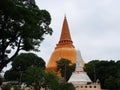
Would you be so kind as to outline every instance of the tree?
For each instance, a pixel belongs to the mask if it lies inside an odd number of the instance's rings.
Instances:
[[[66,83],[61,85],[61,89],[59,90],[75,90],[75,88],[73,84],[71,83]]]
[[[120,63],[119,63],[120,61],[114,62],[116,61],[111,60],[109,61],[105,60],[107,61],[103,60],[95,60],[88,62],[85,66],[85,70],[88,74],[92,80],[93,81],[95,82],[97,78],[98,80],[99,78],[101,85],[102,88],[106,88],[111,90],[115,89],[113,90],[119,90],[120,88]]]
[[[22,81],[22,77],[21,79],[23,72],[24,74],[24,72],[28,67],[33,66],[39,67],[43,69],[45,69],[45,61],[43,59],[32,53],[21,53],[21,54],[15,57],[13,61],[12,59],[13,63],[12,61],[12,68],[10,70],[6,71],[4,76],[6,80],[12,81],[10,80],[16,80],[21,82]]]
[[[52,34],[52,29],[49,27],[51,20],[50,14],[45,10],[40,10],[37,6],[35,2],[35,0],[0,0],[0,73],[4,67],[17,55],[20,50],[30,51],[29,50],[39,51],[38,49],[40,45],[41,42],[43,41],[45,34]],[[12,55],[11,57],[8,55]],[[16,53],[13,53],[14,52]]]
[[[87,73],[89,77],[90,77],[93,82],[96,82],[97,76],[96,78],[97,71],[96,73],[96,69],[99,69],[97,67],[97,63],[101,62],[98,60],[93,60],[91,61],[86,64],[85,65],[84,69]]]
[[[59,84],[59,80],[57,76],[53,73],[51,72],[47,72],[42,69],[39,67],[32,66],[28,68],[25,72],[23,78],[24,76],[24,81],[29,87],[29,85],[34,86],[35,90],[40,90],[41,87],[45,88],[46,90],[50,89],[48,90],[59,90],[60,89]]]
[[[40,90],[40,89],[44,83],[45,79],[44,81],[44,73],[45,75],[44,69],[43,71],[40,67],[32,66],[30,67],[28,67],[28,68],[23,75],[23,80],[28,86],[32,85],[30,86],[34,86],[35,90]]]
[[[110,90],[118,90],[117,81],[115,77],[111,76],[109,76],[105,81],[105,87]]]
[[[75,90],[75,88],[72,83],[63,82],[63,83],[60,82],[58,77],[57,77],[55,73],[51,72],[46,72],[45,75],[45,86],[47,87],[46,90],[48,89],[49,90]]]
[[[44,79],[45,77],[45,82],[43,86],[45,88],[47,89],[45,90],[47,90],[48,87],[50,90],[59,90],[60,86],[59,79],[56,75],[55,73],[51,72],[47,72],[46,71],[45,75]]]
[[[45,68],[45,62],[42,58],[37,56],[36,54],[30,53],[21,53],[21,54],[14,58],[12,64],[12,69],[18,71],[22,71],[27,70],[25,69],[32,65],[43,68],[44,70]]]
[[[4,76],[7,81],[20,81],[20,75],[23,73],[19,71],[14,71],[11,69],[7,71],[6,71]]]
[[[70,60],[62,58],[60,60],[56,62],[57,64],[57,72],[60,72],[62,77],[64,77],[65,81],[67,81],[70,77],[72,73],[75,69],[75,64],[72,64]]]

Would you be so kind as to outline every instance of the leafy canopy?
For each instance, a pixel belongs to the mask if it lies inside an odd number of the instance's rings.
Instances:
[[[90,76],[91,80],[95,82],[97,78],[98,80],[99,78],[101,85],[101,87],[104,88],[111,90],[119,90],[120,88],[120,61],[114,62],[116,61],[110,60],[112,61],[98,60],[93,60],[89,62],[85,65],[85,70],[88,74]]]
[[[75,69],[75,64],[72,64],[70,60],[63,58],[60,59],[60,60],[56,62],[57,64],[57,72],[60,72],[61,76],[64,77],[65,81],[69,81],[68,80],[70,77],[72,73]]]
[[[10,70],[6,71],[4,76],[6,80],[11,81],[15,80],[16,82],[16,80],[21,82],[22,81],[21,74],[23,74],[26,70],[28,67],[35,66],[40,68],[45,69],[45,61],[40,57],[39,57],[36,55],[32,53],[21,53],[20,55],[16,56],[13,60],[12,64],[12,68]]]
[[[45,34],[52,34],[52,30],[49,26],[51,22],[51,18],[49,13],[45,10],[40,10],[37,5],[36,6],[35,0],[0,0],[0,71],[17,55],[20,50],[30,51],[29,50],[39,51],[38,49],[40,45],[41,41],[43,41]],[[12,55],[11,57],[7,57],[10,55]]]

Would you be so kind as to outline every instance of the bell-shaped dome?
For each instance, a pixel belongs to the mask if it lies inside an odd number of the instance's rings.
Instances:
[[[57,48],[59,49],[55,49],[51,56],[51,57],[48,63],[47,68],[52,70],[56,69],[56,61],[61,60],[59,59],[64,58],[69,60],[73,63],[76,63],[76,50],[73,48]]]
[[[59,59],[63,58],[70,60],[72,63],[76,63],[76,54],[77,52],[73,44],[73,41],[72,41],[69,29],[68,24],[66,17],[65,16],[63,23],[62,30],[59,42],[58,43],[56,46],[54,51],[53,52],[47,65],[47,69],[54,70],[56,69],[56,61],[61,60]]]

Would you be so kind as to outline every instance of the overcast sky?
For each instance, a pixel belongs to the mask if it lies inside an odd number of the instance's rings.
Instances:
[[[53,30],[53,35],[51,36],[46,36],[44,41],[42,43],[40,48],[41,52],[38,53],[38,56],[42,57],[47,63],[55,47],[59,40],[61,32],[64,16],[66,15],[68,22],[71,35],[75,48],[80,50],[83,58],[85,61],[86,62],[96,59],[107,60],[120,60],[120,0],[36,0],[36,4],[38,5],[40,9],[46,9],[51,15],[51,17],[52,19],[50,27],[51,26]]]
[[[40,49],[42,51],[36,54],[40,57],[41,57],[48,63],[50,57],[55,47],[59,40],[61,32],[64,16],[66,15],[68,22],[71,35],[75,48],[80,50],[83,58],[85,61],[86,62],[90,62],[88,61],[97,59],[104,60],[120,60],[120,0],[36,0],[36,4],[38,5],[40,9],[46,9],[51,15],[51,17],[52,19],[50,27],[51,26],[53,30],[53,35],[51,36],[47,35],[42,43]],[[7,68],[4,69],[8,69],[11,67],[9,64]]]

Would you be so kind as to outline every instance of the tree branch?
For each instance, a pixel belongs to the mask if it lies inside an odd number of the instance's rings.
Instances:
[[[20,37],[20,34],[15,37],[12,37],[9,42],[6,43],[5,48],[6,49],[9,45],[11,42],[16,40],[16,38]]]
[[[20,38],[17,49],[15,53],[12,57],[7,60],[3,60],[3,62],[4,63],[0,64],[0,73],[4,67],[17,55],[20,49],[20,45],[22,40],[21,36]]]

